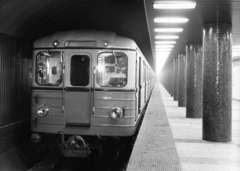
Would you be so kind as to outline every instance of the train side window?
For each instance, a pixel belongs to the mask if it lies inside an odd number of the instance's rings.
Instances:
[[[103,53],[99,54],[98,58],[97,75],[97,82],[99,86],[104,87],[124,87],[127,83],[127,77],[128,63],[128,59],[126,55],[126,54],[118,52],[114,53]]]
[[[71,59],[71,64],[70,77],[70,81],[71,85],[76,86],[87,86],[89,83],[89,74],[90,58],[86,55],[73,55]]]
[[[46,51],[42,51],[37,54],[36,67],[36,83],[39,85],[46,86],[44,85],[53,86],[57,86],[61,84],[62,82],[62,67],[61,56],[60,51],[52,51],[48,52]]]

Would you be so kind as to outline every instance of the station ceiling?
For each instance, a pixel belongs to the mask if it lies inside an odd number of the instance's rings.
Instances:
[[[186,2],[195,2],[196,4],[195,8],[191,9],[154,9],[152,4],[159,4],[169,2],[175,3],[181,1],[181,0],[145,0],[146,7],[146,11],[148,22],[148,26],[150,35],[151,43],[153,54],[156,58],[153,59],[161,58],[161,56],[155,55],[155,35],[168,35],[170,34],[179,36],[167,60],[166,64],[168,63],[175,57],[180,53],[185,54],[186,44],[202,44],[202,40],[203,26],[207,24],[216,23],[221,23],[228,24],[232,25],[233,46],[240,46],[240,0],[182,0]],[[181,17],[189,19],[187,23],[170,24],[162,23],[155,23],[154,19],[159,17]],[[183,28],[183,31],[179,33],[158,33],[154,32],[154,28]]]
[[[58,31],[73,30],[81,29],[86,30],[105,30],[112,31],[121,36],[128,37],[135,41],[151,65],[153,66],[156,60],[155,51],[155,36],[160,33],[153,32],[155,28],[161,28],[180,27],[184,30],[176,35],[179,36],[167,60],[166,64],[179,53],[185,53],[186,44],[191,43],[202,43],[202,28],[204,24],[215,23],[225,23],[232,24],[233,45],[240,45],[240,0],[194,0],[197,6],[193,9],[183,10],[162,10],[153,8],[153,4],[164,0],[75,0],[0,0],[0,33],[26,40],[31,41]],[[158,17],[185,17],[190,20],[186,23],[177,25],[157,24],[152,21]]]

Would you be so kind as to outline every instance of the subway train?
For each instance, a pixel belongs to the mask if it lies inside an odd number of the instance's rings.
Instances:
[[[102,151],[105,143],[110,141],[120,145],[135,134],[142,118],[144,109],[151,94],[154,83],[154,73],[146,59],[134,41],[130,39],[116,35],[114,32],[100,31],[73,30],[69,31],[58,32],[46,37],[41,38],[33,42],[33,62],[30,74],[32,79],[31,128],[31,140],[35,143],[46,141],[53,151],[56,151],[68,157],[79,157],[84,158],[88,157],[92,150],[97,150]]]

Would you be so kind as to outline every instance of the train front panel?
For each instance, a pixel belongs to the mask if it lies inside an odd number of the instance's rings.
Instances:
[[[130,136],[134,134],[137,124],[139,120],[139,116],[136,109],[137,101],[136,69],[136,51],[130,50],[83,49],[41,49],[34,51],[33,65],[32,94],[32,120],[31,127],[33,132],[56,133],[102,136]]]

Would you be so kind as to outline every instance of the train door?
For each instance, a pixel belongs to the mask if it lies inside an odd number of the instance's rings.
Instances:
[[[144,76],[143,74],[144,82],[144,104],[146,101],[146,97],[147,87],[146,74],[146,64],[144,61],[144,63],[143,67],[144,65],[143,70],[144,70],[143,72]]]
[[[138,72],[139,80],[138,85],[139,89],[138,94],[138,113],[142,112],[141,111],[141,97],[142,85],[141,87],[142,82],[141,73],[142,75],[141,71],[142,73],[142,69],[141,65],[142,61],[141,57],[139,57],[139,68]]]
[[[135,118],[137,119],[139,111],[139,58],[137,53],[136,52],[136,57],[135,72],[135,82],[136,94],[135,98],[136,96],[135,101]]]
[[[69,78],[69,82],[71,86],[67,87],[66,93],[66,102],[67,126],[90,126],[90,119],[91,113],[90,109],[91,105],[91,101],[90,80],[90,56],[86,54],[76,53],[70,55],[69,60],[69,71],[70,73]]]

